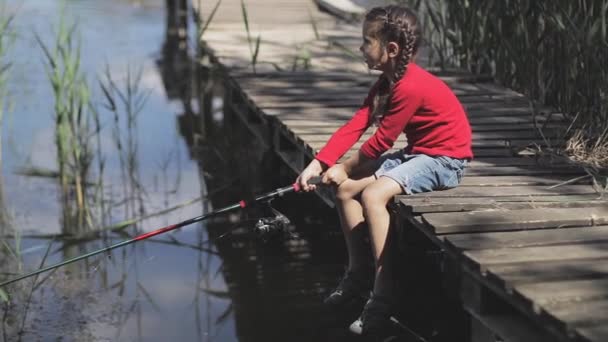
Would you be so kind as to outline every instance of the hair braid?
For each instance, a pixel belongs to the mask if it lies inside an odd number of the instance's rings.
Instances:
[[[401,38],[403,42],[403,47],[401,51],[401,57],[396,68],[394,75],[394,79],[397,80],[401,79],[407,70],[407,67],[412,58],[414,51],[415,42],[417,39],[414,32],[410,29],[409,25],[406,21],[401,24]]]
[[[407,70],[407,67],[413,56],[417,51],[420,40],[420,30],[417,17],[412,11],[404,7],[391,5],[384,7],[377,7],[370,10],[366,16],[366,21],[381,23],[376,33],[377,37],[385,47],[390,42],[394,42],[398,43],[401,49],[399,59],[392,77],[383,74],[380,79],[377,92],[373,102],[372,119],[375,124],[379,123],[389,110],[395,83],[403,77]]]

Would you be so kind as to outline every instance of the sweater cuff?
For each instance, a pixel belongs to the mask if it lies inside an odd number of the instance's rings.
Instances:
[[[331,166],[335,165],[336,162],[335,161],[333,162],[322,157],[320,159],[318,156],[314,158],[316,159],[326,166],[327,166],[327,168],[331,167]]]

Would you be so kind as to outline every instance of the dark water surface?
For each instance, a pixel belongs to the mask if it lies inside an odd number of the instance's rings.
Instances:
[[[59,269],[36,288],[31,299],[16,295],[9,311],[19,319],[5,321],[0,339],[34,341],[346,341],[344,324],[333,325],[335,317],[324,312],[319,305],[323,292],[334,285],[342,270],[344,250],[333,212],[323,210],[315,196],[293,194],[274,203],[292,219],[296,234],[263,243],[249,232],[261,211],[238,212],[122,248]],[[178,99],[170,99],[157,62],[167,58],[161,54],[166,34],[165,0],[67,0],[69,17],[77,19],[82,45],[82,64],[93,90],[93,98],[102,101],[96,78],[107,65],[116,80],[126,79],[128,67],[142,70],[141,85],[150,95],[138,120],[134,138],[137,143],[138,179],[141,202],[123,198],[120,165],[109,115],[104,116],[101,136],[106,168],[104,175],[106,197],[111,199],[112,208],[103,219],[110,224],[132,218],[135,211],[124,204],[129,201],[146,215],[214,192],[213,196],[169,213],[144,220],[118,234],[104,234],[104,238],[87,240],[50,239],[45,236],[63,232],[58,186],[55,179],[19,175],[14,171],[26,167],[56,170],[54,145],[53,96],[45,71],[42,52],[33,35],[36,31],[48,45],[53,41],[61,6],[58,0],[9,0],[6,7],[16,14],[14,25],[17,36],[11,51],[10,89],[12,109],[5,117],[2,146],[5,205],[11,216],[11,227],[26,238],[20,240],[24,271],[39,268],[47,249],[51,252],[44,263],[48,265],[166,225],[197,216],[238,200],[243,192],[269,191],[292,180],[289,176],[280,178],[268,171],[256,171],[259,177],[243,178],[251,166],[243,155],[258,155],[260,151],[247,135],[231,126],[226,132],[218,128],[216,140],[194,146],[188,144],[196,133],[184,127],[184,103]],[[7,291],[27,294],[32,289],[32,280],[25,280]],[[220,137],[226,139],[225,144],[239,144],[240,149],[221,150]],[[221,237],[223,233],[236,227],[232,234]],[[248,154],[246,147],[257,151]]]

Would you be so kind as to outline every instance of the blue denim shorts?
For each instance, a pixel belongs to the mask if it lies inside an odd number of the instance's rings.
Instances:
[[[400,184],[404,191],[408,195],[436,190],[443,190],[456,187],[460,182],[468,160],[459,159],[443,156],[430,156],[423,154],[405,154],[402,150],[397,152],[386,154],[378,159],[378,167],[375,173],[377,178],[383,176],[388,177]]]

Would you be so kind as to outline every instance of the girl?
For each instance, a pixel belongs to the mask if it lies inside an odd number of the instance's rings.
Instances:
[[[324,147],[301,173],[296,180],[306,192],[314,190],[315,186],[307,183],[309,179],[324,172],[323,183],[336,185],[336,203],[348,252],[348,266],[344,277],[336,289],[324,300],[327,305],[340,306],[369,291],[373,278],[373,289],[360,317],[350,327],[354,333],[374,334],[385,327],[390,318],[393,294],[390,253],[391,246],[390,219],[387,204],[395,195],[417,193],[456,187],[460,181],[466,164],[473,156],[471,148],[471,131],[467,117],[460,102],[446,84],[414,63],[420,42],[420,29],[416,15],[410,9],[399,6],[374,7],[366,14],[363,26],[363,42],[360,49],[369,68],[382,71],[382,75],[371,89],[367,98],[351,120],[335,132]],[[361,147],[357,153],[341,163],[335,163],[363,134],[372,125],[376,126],[375,132]],[[368,229],[375,265],[375,272],[365,267],[365,247],[362,232],[364,228]],[[396,153],[382,155],[391,148],[402,131],[406,134],[408,146]]]

